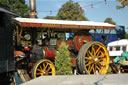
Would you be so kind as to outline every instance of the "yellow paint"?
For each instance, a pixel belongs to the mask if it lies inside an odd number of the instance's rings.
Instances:
[[[44,59],[37,64],[35,69],[34,69],[34,78],[37,78],[38,75],[42,76],[52,74],[52,76],[55,75],[55,68],[51,61]],[[46,65],[45,64],[46,64]],[[50,70],[51,69],[51,70]],[[50,72],[49,72],[50,71]]]
[[[99,74],[106,74],[109,66],[109,56],[108,52],[106,48],[102,43],[96,42],[94,43],[92,43],[89,47],[88,45],[88,50],[85,52],[85,56],[86,54],[88,55],[84,57],[87,57],[83,59],[85,59],[84,63],[85,61],[86,63],[85,64],[86,70],[88,73],[89,74],[94,74],[98,73],[96,72],[97,70]],[[97,47],[99,48],[94,48]]]

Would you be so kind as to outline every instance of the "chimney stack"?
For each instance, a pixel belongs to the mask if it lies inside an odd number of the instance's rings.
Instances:
[[[29,14],[30,18],[36,18],[37,17],[36,6],[36,0],[29,0],[30,8],[30,13]]]

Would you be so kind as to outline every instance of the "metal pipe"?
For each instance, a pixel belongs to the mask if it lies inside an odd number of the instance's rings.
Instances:
[[[36,6],[36,0],[29,0],[30,8],[30,18],[36,18],[37,17]]]

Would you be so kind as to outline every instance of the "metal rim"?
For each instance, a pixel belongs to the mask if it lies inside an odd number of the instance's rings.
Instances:
[[[80,50],[79,54],[78,55],[78,62],[79,62],[78,64],[80,72],[81,73],[96,74],[106,74],[109,66],[109,56],[108,52],[106,48],[102,43],[96,42],[90,42],[84,45],[83,46]]]
[[[39,60],[35,65],[33,69],[32,75],[34,79],[35,78],[42,76],[51,75],[53,75],[51,76],[55,75],[55,67],[51,61],[46,59],[41,59],[43,60]]]

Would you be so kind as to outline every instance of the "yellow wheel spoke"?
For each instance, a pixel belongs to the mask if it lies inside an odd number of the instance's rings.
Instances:
[[[93,49],[94,49],[92,45],[91,51],[93,54]]]
[[[100,58],[100,60],[99,58],[97,62],[101,62],[101,59],[103,62],[103,58]]]
[[[45,63],[41,63],[43,64],[43,67],[45,67]]]
[[[101,67],[105,67],[107,65],[103,63],[101,65],[101,62],[98,62],[97,65],[99,65]],[[104,65],[103,66],[103,64],[104,64]]]
[[[92,45],[92,51],[90,51],[94,54],[92,55],[95,55],[95,52],[94,45]]]
[[[103,54],[99,56],[97,57],[105,57],[105,55]]]
[[[97,51],[99,52],[95,55],[98,56],[100,56],[98,55],[102,52],[101,51]]]
[[[99,47],[96,51],[96,55],[97,53],[97,51],[98,53],[101,48],[100,45]]]
[[[99,56],[97,57],[106,57],[103,55]]]
[[[44,68],[44,72],[49,64],[47,62],[45,67]]]
[[[46,63],[46,69],[47,67],[49,64],[50,63]]]
[[[100,68],[96,65],[95,65],[98,71],[100,71]]]
[[[96,74],[96,63],[94,69],[94,74]]]
[[[84,65],[87,66],[93,63],[94,62],[89,61],[91,62],[89,62],[86,64]]]
[[[86,60],[85,65],[90,62],[88,60],[87,62]]]
[[[43,71],[40,69],[35,69],[38,71]]]
[[[90,60],[90,58],[88,57],[84,57],[85,59]]]
[[[99,61],[97,64],[100,68],[102,66]]]
[[[90,73],[94,67],[94,65],[93,63],[89,71]]]
[[[87,58],[89,55],[87,51],[87,53]]]
[[[105,54],[100,51],[99,53],[101,53],[101,55],[97,54],[96,56],[97,58],[101,58],[105,57]]]
[[[89,68],[90,70],[91,66],[90,64],[88,67],[88,71],[87,69],[88,73],[89,75],[90,73]]]
[[[96,70],[95,72],[95,64],[93,68],[93,72],[95,75]]]
[[[41,75],[41,73],[36,73],[36,75]]]
[[[51,68],[50,66],[47,70],[47,73]]]
[[[41,71],[42,70],[43,70],[41,65],[39,66]]]
[[[88,51],[91,57],[94,57],[90,51]]]
[[[96,74],[95,63],[92,69],[94,74]]]
[[[87,57],[89,57],[90,56],[88,52],[87,53]]]

